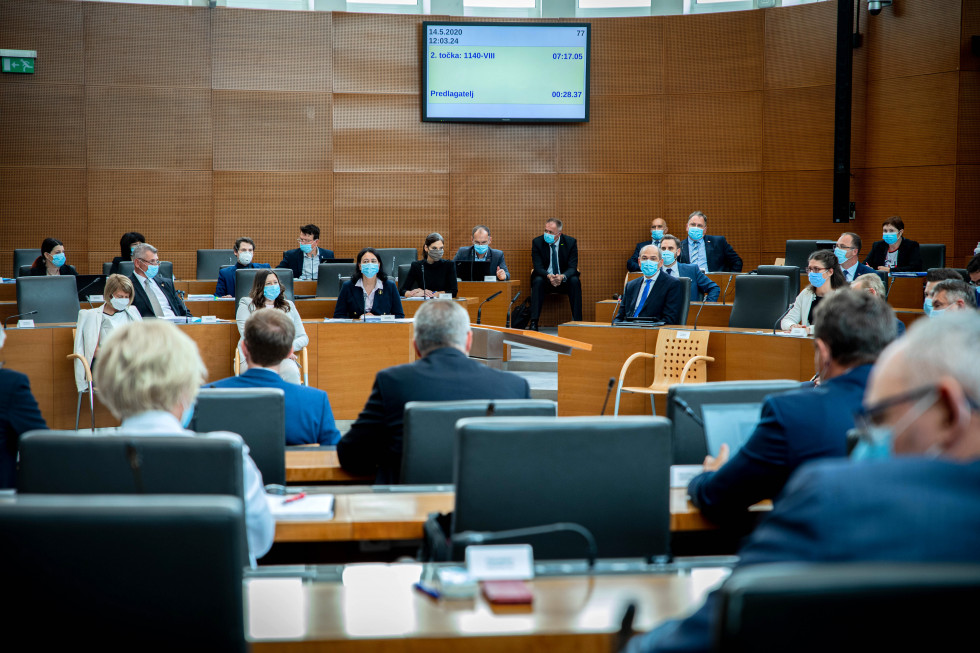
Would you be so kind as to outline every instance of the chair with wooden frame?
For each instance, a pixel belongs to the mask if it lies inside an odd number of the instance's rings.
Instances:
[[[75,359],[80,360],[83,366],[88,387],[91,418],[91,426],[93,433],[95,429],[94,408],[94,386],[92,370],[89,363],[83,354],[76,353],[72,353],[66,356],[68,360]],[[75,429],[77,432],[79,425],[81,404],[83,394],[87,391],[83,390],[78,392],[78,396],[76,410],[76,420]],[[77,329],[72,329],[72,340],[74,341]]]
[[[302,385],[309,386],[309,378],[308,355],[307,351],[309,347],[305,347],[298,352],[295,352],[301,361],[298,364],[302,371],[303,375],[303,381]],[[233,355],[233,368],[235,376],[239,376],[241,364],[240,350],[236,347],[235,353]]]
[[[655,395],[666,395],[670,386],[680,383],[703,383],[707,381],[706,362],[714,362],[714,358],[706,355],[710,332],[689,330],[659,329],[655,355],[645,352],[637,352],[627,358],[620,372],[616,394],[614,414],[618,416],[621,393],[625,392],[650,395],[652,414],[656,416]],[[649,387],[623,387],[625,376],[631,364],[639,358],[655,358],[655,368],[654,379]]]

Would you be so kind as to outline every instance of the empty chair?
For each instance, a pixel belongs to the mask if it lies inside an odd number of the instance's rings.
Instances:
[[[26,265],[28,270],[36,259],[41,256],[41,249],[14,249],[13,264],[13,277],[26,276],[21,268]]]
[[[690,288],[692,281],[690,278],[682,276],[678,278],[682,285],[683,297],[681,310],[678,319],[678,325],[686,325],[688,318],[690,306]]]
[[[169,651],[187,649],[246,652],[243,595],[242,547],[243,513],[241,499],[216,496],[18,496],[17,500],[0,504],[0,556],[6,563],[3,575],[4,620],[9,626],[5,639],[10,651],[21,649],[16,642],[41,642],[48,650],[72,650],[89,644],[101,651]]]
[[[237,258],[233,250],[229,249],[197,249],[196,280],[217,280],[219,271],[224,266],[237,264]]]
[[[265,483],[285,485],[285,421],[284,392],[277,388],[233,389],[203,388],[198,395],[191,429],[202,433],[214,431],[228,431],[239,434],[249,448],[251,456],[259,469]]]
[[[785,247],[785,255],[784,266],[795,266],[799,268],[805,268],[811,253],[819,248],[816,240],[787,240]]]
[[[33,319],[35,323],[76,323],[80,307],[77,292],[76,278],[72,276],[25,276],[16,279],[17,313],[21,314],[36,311],[38,312],[24,319]]]
[[[316,292],[316,297],[338,297],[340,289],[344,281],[350,280],[356,269],[356,263],[322,263],[319,265]]]
[[[400,290],[403,285],[409,274],[411,264],[400,264],[397,268],[397,284]]]
[[[786,276],[789,282],[787,295],[785,304],[792,303],[800,292],[800,275],[801,271],[799,267],[788,265],[779,266],[773,265],[762,265],[757,268],[758,275],[781,275]]]
[[[701,464],[708,453],[703,425],[688,414],[684,408],[685,403],[701,420],[702,405],[714,404],[760,403],[769,395],[800,388],[800,381],[786,380],[739,381],[675,385],[668,389],[666,415],[672,425],[672,442],[673,464]]]
[[[174,279],[173,272],[173,263],[170,261],[161,261],[158,276],[172,280]],[[132,261],[120,261],[119,266],[119,274],[126,276],[132,275],[134,271],[134,265]],[[112,266],[112,262],[103,262],[103,275],[108,275]]]
[[[670,532],[669,498],[670,426],[666,419],[651,417],[604,418],[600,417],[572,418],[525,417],[521,418],[467,418],[457,424],[455,478],[456,496],[451,529],[455,539],[453,557],[460,559],[465,548],[456,536],[467,531],[497,531],[567,522],[579,524],[589,530],[596,540],[599,558],[657,558],[668,555]],[[518,539],[533,545],[535,559],[585,559],[588,547],[579,534],[564,532]]]
[[[945,267],[946,248],[946,244],[928,244],[922,243],[919,248],[923,266],[923,270],[927,270],[931,268],[941,268]]]
[[[375,248],[379,260],[383,268],[390,276],[394,276],[395,271],[402,265],[409,265],[418,259],[417,250],[414,248]]]
[[[787,300],[789,279],[783,275],[770,276],[750,275],[741,275],[736,278],[735,287],[735,297],[728,327],[772,329],[779,319],[786,311],[789,305]]]
[[[235,305],[237,306],[242,298],[250,295],[252,288],[255,274],[263,268],[248,268],[235,270],[236,282],[236,290]],[[293,287],[293,279],[292,270],[284,268],[275,268],[273,271],[278,279],[285,299],[294,300]]]
[[[490,420],[502,417],[532,416],[557,417],[557,404],[551,400],[518,399],[514,400],[469,400],[457,401],[407,402],[404,411],[403,449],[400,483],[408,484],[449,484],[453,482],[453,467],[455,447],[455,428],[458,420],[470,417],[485,417]],[[494,417],[486,417],[491,404]]]

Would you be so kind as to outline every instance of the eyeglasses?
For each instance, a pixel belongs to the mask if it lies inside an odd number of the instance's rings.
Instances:
[[[821,273],[828,270],[828,268],[817,268],[810,267],[806,268],[806,273]]]
[[[857,248],[854,246],[847,246],[839,243],[835,245],[837,246],[835,247],[846,250],[855,249]]]
[[[137,259],[145,264],[150,265],[158,265],[160,261],[158,258],[151,260],[141,259]]]
[[[866,407],[855,413],[855,423],[859,431],[864,432],[871,427],[879,426],[882,422],[887,409],[937,393],[936,387],[930,385],[921,387],[886,399]]]
[[[302,238],[298,238],[297,241],[300,244],[312,244],[317,239],[310,238],[306,239]]]

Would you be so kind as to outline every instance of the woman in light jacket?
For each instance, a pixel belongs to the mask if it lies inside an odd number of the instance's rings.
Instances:
[[[781,322],[781,329],[788,330],[794,327],[803,327],[810,331],[812,323],[812,313],[821,300],[831,292],[839,288],[847,286],[846,279],[832,250],[819,250],[814,252],[809,256],[807,272],[810,285],[800,292],[795,301],[793,306]]]
[[[100,346],[115,329],[125,324],[142,320],[140,313],[133,304],[134,289],[131,280],[124,275],[114,274],[107,278],[104,293],[105,303],[97,308],[80,310],[77,321],[74,346],[74,353],[83,355],[91,368],[98,353]],[[74,359],[76,386],[79,392],[87,390],[88,386],[83,365],[80,360]]]
[[[309,341],[300,316],[293,302],[285,299],[277,276],[273,270],[261,269],[255,275],[251,292],[240,300],[236,314],[236,319],[241,338],[243,338],[245,322],[252,313],[259,308],[275,308],[283,311],[291,318],[295,329],[295,336],[293,344],[294,352],[300,350],[308,345]],[[297,384],[302,382],[295,352],[280,365],[280,375],[285,381]],[[241,341],[240,337],[238,352],[241,372],[248,368],[240,349]]]

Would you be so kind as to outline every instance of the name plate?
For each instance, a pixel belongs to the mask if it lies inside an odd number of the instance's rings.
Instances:
[[[497,275],[485,275],[483,279],[484,282],[497,282],[498,280],[496,276]]]
[[[380,316],[380,321],[385,322],[394,322],[396,318],[395,319],[395,315],[391,314],[385,314]]]
[[[491,580],[526,580],[534,578],[532,545],[524,544],[518,545],[471,545],[466,548],[465,559],[468,573],[471,578],[478,581]]]
[[[18,328],[34,328],[35,324],[33,319],[19,319],[17,325]]]
[[[100,294],[101,295],[90,295],[88,296],[88,300],[90,303],[95,302],[103,302],[105,301],[104,296]]]
[[[452,300],[453,298],[451,293],[439,293],[437,296],[438,299],[448,300]]]
[[[677,339],[690,339],[691,332],[689,331],[678,331],[676,335]]]
[[[218,320],[216,316],[212,315],[206,315],[201,318],[202,323],[216,323]]]

